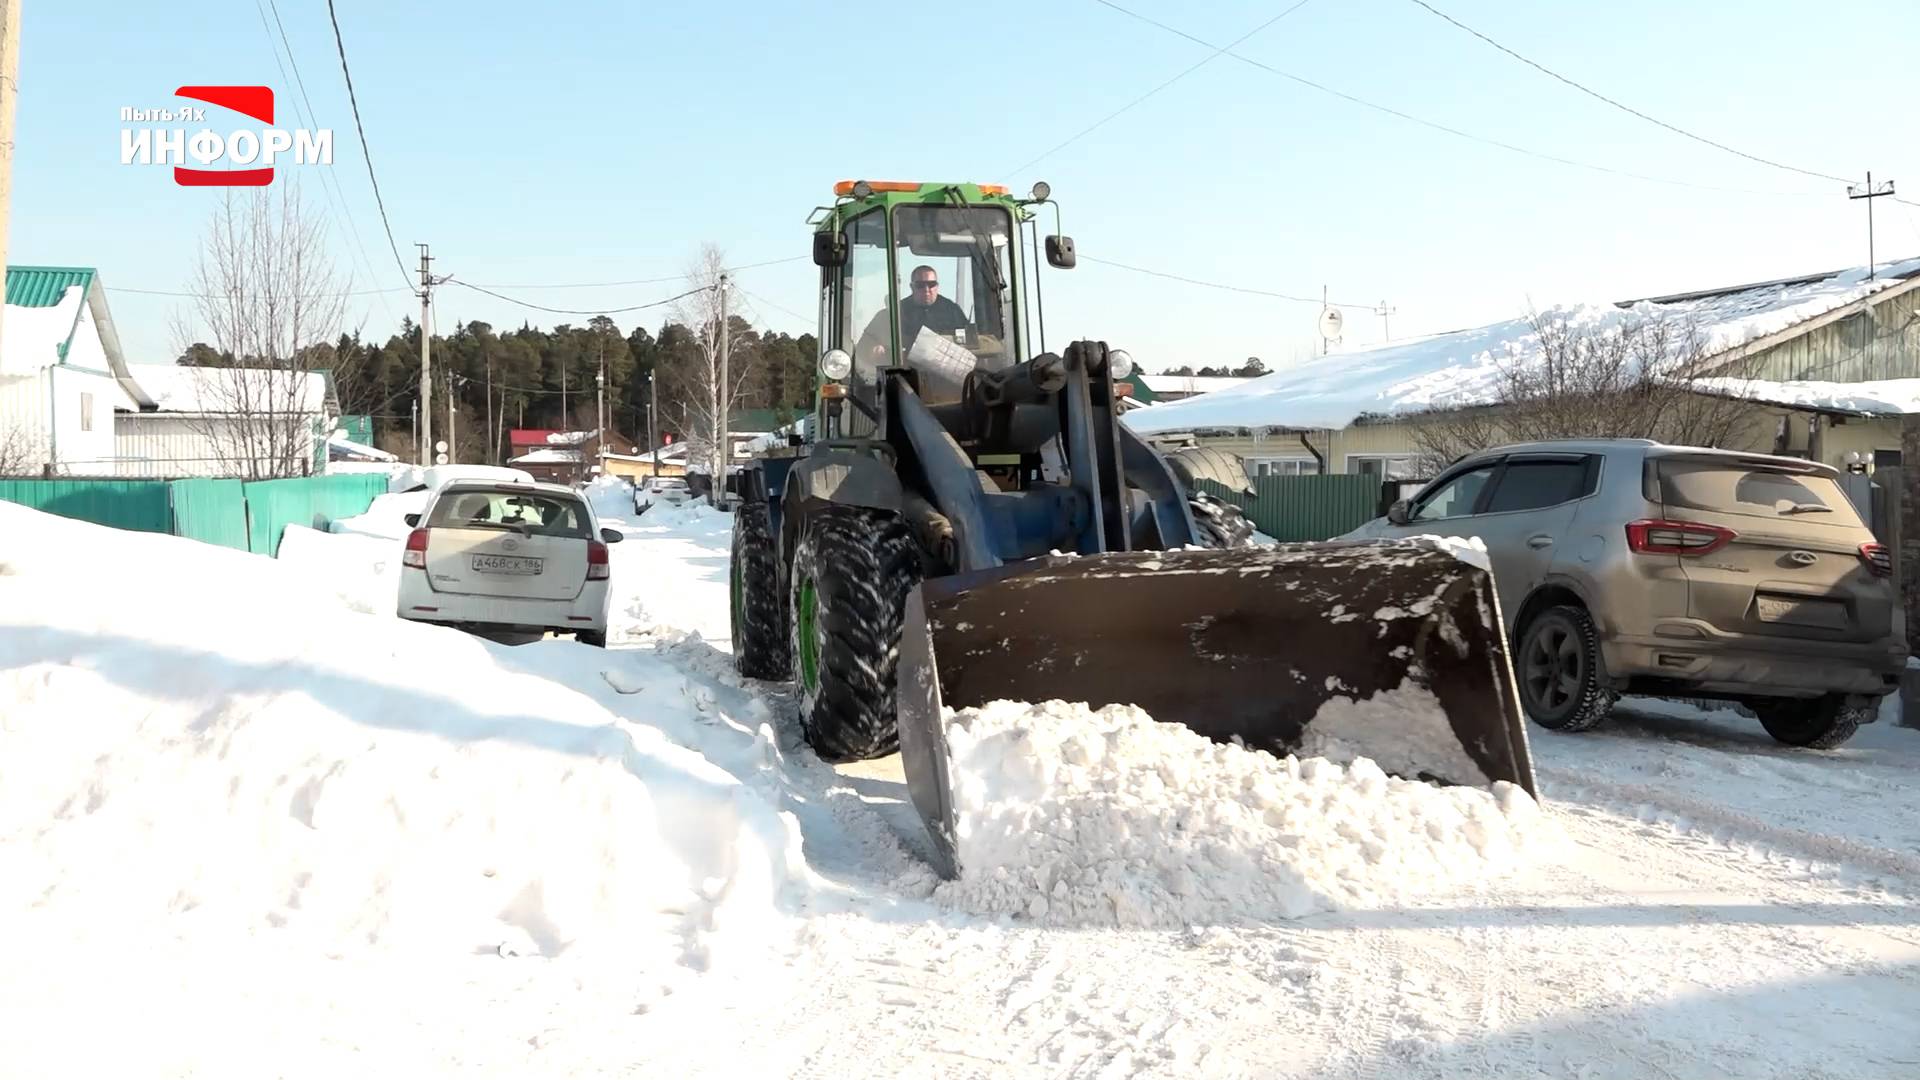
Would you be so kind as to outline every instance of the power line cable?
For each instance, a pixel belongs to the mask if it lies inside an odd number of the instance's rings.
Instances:
[[[1604,103],[1654,125],[1691,140],[1742,158],[1778,169],[1816,178],[1841,183],[1849,183],[1849,179],[1794,166],[1740,150],[1655,117],[1590,88],[1519,53],[1434,7],[1425,0],[1409,0],[1414,4],[1499,51],[1563,84]]]
[[[115,286],[110,291],[117,293],[124,293],[192,298],[215,297],[227,298],[233,294],[225,293],[146,289]],[[337,297],[370,295],[397,292],[410,292],[414,290],[395,287],[384,288],[330,291],[310,294],[314,297]],[[259,298],[258,294],[241,294],[244,298],[253,299]]]
[[[1245,33],[1226,46],[1222,47],[1087,127],[1071,137],[1015,169],[1008,170],[1002,175],[1009,177],[1022,172],[1073,144],[1190,75],[1304,6],[1312,0],[1298,0],[1294,4]]]
[[[1441,132],[1515,153],[1578,168],[1650,182],[1709,191],[1789,197],[1807,197],[1818,193],[1772,191],[1719,186],[1648,175],[1551,154],[1469,132],[1359,97],[1242,55],[1229,49],[1225,53],[1244,64],[1333,97]],[[1103,6],[1209,49],[1220,49],[1216,45],[1109,0],[1094,0]]]
[[[292,78],[301,95],[295,111],[300,112],[300,104],[304,103],[303,121],[309,129],[318,130],[320,126],[295,55],[277,8],[277,0],[266,0],[266,7],[272,9],[273,27],[266,26],[266,12],[259,1],[255,0],[271,47],[275,29],[292,71]],[[367,254],[354,217],[348,210],[345,196],[333,169],[322,170],[322,191],[336,211],[347,223],[361,267],[368,275],[370,282],[375,275],[371,260]],[[274,53],[283,81],[287,79],[287,65],[280,65],[280,51]],[[382,295],[380,305],[388,320],[394,318]]]
[[[712,286],[700,286],[669,297],[646,303],[615,308],[593,309],[565,309],[536,304],[503,294],[490,289],[454,278],[447,278],[447,282],[531,309],[557,314],[576,315],[608,315],[659,307],[709,289]]]
[[[685,273],[653,278],[595,282],[504,284],[490,284],[489,288],[510,289],[557,289],[613,287],[644,284],[656,284],[686,280]],[[810,255],[803,254],[724,268],[722,272],[733,274],[748,270],[811,259]]]
[[[413,279],[404,262],[400,257],[375,173],[358,105],[335,8],[334,0],[327,0],[328,11],[359,140],[363,150],[363,158],[389,244],[397,266],[405,279],[411,284]]]
[[[1083,253],[1078,257],[1083,261],[1109,266],[1137,273],[1214,289],[1310,304],[1318,306],[1323,304],[1322,299],[1248,288],[1207,281],[1090,256]],[[1325,306],[1373,312],[1379,308],[1377,304],[1357,304],[1327,301]]]

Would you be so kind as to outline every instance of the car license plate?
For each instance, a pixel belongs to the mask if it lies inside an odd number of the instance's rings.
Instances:
[[[1792,598],[1763,595],[1756,597],[1757,614],[1762,622],[1801,625],[1844,630],[1848,624],[1846,608],[1843,604],[1832,601]]]
[[[539,575],[542,571],[543,560],[539,558],[480,554],[472,555],[473,570],[483,573],[511,575]]]

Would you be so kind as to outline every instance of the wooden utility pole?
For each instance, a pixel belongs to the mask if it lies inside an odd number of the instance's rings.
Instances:
[[[448,458],[449,462],[457,462],[457,448],[455,444],[456,423],[455,390],[455,376],[450,365],[447,374],[448,389],[447,410],[447,430]]]
[[[20,31],[20,0],[0,0],[0,269],[6,265],[7,241],[11,195],[11,164],[14,146],[15,106],[18,84],[18,58]],[[4,304],[0,304],[0,312],[4,312]]]
[[[1851,185],[1847,188],[1850,200],[1866,200],[1869,247],[1869,281],[1876,277],[1874,245],[1873,199],[1893,195],[1895,191],[1894,182],[1890,180],[1876,186],[1873,181],[1870,169],[1866,174],[1866,182],[1865,186]]]
[[[495,452],[494,446],[497,440],[493,417],[493,393],[491,383],[491,370],[490,347],[483,342],[483,352],[486,380],[486,415],[487,449],[482,462],[488,464],[493,463]]]
[[[432,280],[429,267],[431,261],[428,244],[416,244],[420,251],[420,297],[421,301],[420,342],[421,369],[420,374],[420,442],[420,465],[425,466],[433,464],[433,442],[431,428],[431,398],[430,329]]]

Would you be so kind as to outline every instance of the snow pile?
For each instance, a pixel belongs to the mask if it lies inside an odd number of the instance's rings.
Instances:
[[[1406,683],[1363,699],[1336,695],[1320,707],[1304,734],[1298,752],[1302,757],[1319,757],[1343,764],[1365,760],[1398,776],[1424,773],[1460,784],[1487,786],[1490,781],[1460,743],[1438,699],[1426,687]]]
[[[459,633],[345,612],[304,562],[285,563],[175,538],[105,529],[0,503],[0,921],[45,950],[115,942],[129,955],[166,942],[208,957],[287,948],[309,955],[431,955],[461,965],[477,954],[561,956],[658,976],[762,957],[808,880],[793,821],[689,746],[700,728],[692,706],[639,658],[559,643],[519,653]],[[607,702],[645,701],[645,719],[624,723]],[[293,545],[357,543],[316,533]],[[72,566],[92,567],[77,593]]]
[[[431,491],[423,489],[397,492],[377,496],[362,514],[330,521],[330,531],[337,534],[349,534],[393,540],[404,540],[413,528],[405,522],[406,515],[424,512]]]
[[[370,535],[353,529],[338,529],[331,534],[294,523],[286,526],[276,558],[280,562],[299,569],[309,584],[331,593],[349,610],[370,614],[392,616],[397,610],[401,566],[402,546],[387,536]]]
[[[618,520],[632,519],[635,515],[634,488],[625,478],[609,475],[602,475],[589,482],[585,487],[584,492],[596,516],[606,525]]]
[[[1362,416],[1406,414],[1489,403],[1497,398],[1506,370],[1543,363],[1545,350],[1532,318],[1523,318],[1319,358],[1225,389],[1126,413],[1122,420],[1139,433],[1252,428],[1343,429]],[[1904,283],[1902,277],[1920,273],[1920,258],[1883,266],[1872,281],[1863,267],[1807,281],[1759,286],[1661,303],[1643,299],[1626,307],[1606,302],[1570,304],[1542,312],[1540,318],[1580,335],[1617,333],[1632,324],[1671,324],[1673,346],[1683,349],[1692,338],[1707,356],[1754,341]]]
[[[1157,723],[1136,707],[1112,706],[1099,710],[1057,701],[1034,705],[1002,702],[949,715],[948,731],[962,879],[940,886],[937,897],[967,910],[1069,925],[1175,926],[1286,919],[1343,907],[1378,907],[1409,897],[1484,881],[1519,861],[1519,852],[1543,831],[1534,801],[1514,785],[1445,788],[1393,778],[1365,758],[1345,766],[1320,758],[1285,757],[1214,742],[1182,726]]]

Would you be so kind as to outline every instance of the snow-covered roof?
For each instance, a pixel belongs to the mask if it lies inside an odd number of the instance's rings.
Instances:
[[[576,446],[594,439],[598,434],[597,430],[581,431],[549,432],[546,437],[546,442],[551,446]]]
[[[1850,383],[1805,380],[1770,381],[1735,378],[1698,378],[1687,381],[1689,386],[1699,390],[1766,404],[1786,406],[1820,412],[1872,416],[1898,416],[1920,413],[1920,377]]]
[[[132,408],[153,405],[147,390],[132,378],[96,271],[73,268],[71,274],[84,279],[86,284],[68,284],[52,304],[6,303],[4,311],[4,335],[0,335],[0,373],[28,374],[70,359],[68,351],[78,333],[83,311],[89,314],[106,363]],[[9,267],[7,274],[10,283],[19,274],[32,272],[31,268]]]
[[[1167,374],[1134,374],[1130,379],[1144,384],[1156,394],[1204,394],[1229,388],[1250,381],[1249,377],[1191,376]]]
[[[1494,402],[1505,369],[1539,363],[1543,350],[1532,318],[1518,318],[1473,329],[1451,332],[1350,353],[1334,353],[1222,390],[1123,414],[1125,423],[1140,432],[1252,428],[1343,429],[1362,416],[1394,416]],[[1865,266],[1824,276],[1629,302],[1576,304],[1543,312],[1541,318],[1580,332],[1607,332],[1636,322],[1672,320],[1698,341],[1700,357],[1717,358],[1823,316],[1835,314],[1879,292],[1920,286],[1920,258],[1882,266],[1871,281]]]
[[[153,400],[159,411],[202,414],[273,413],[297,412],[323,415],[327,410],[328,385],[326,374],[316,371],[299,372],[286,369],[231,367],[209,367],[169,364],[143,364],[130,367],[131,375]]]
[[[574,449],[559,449],[551,447],[544,447],[532,450],[525,454],[508,459],[511,463],[520,464],[580,464],[586,459],[582,451]]]
[[[398,461],[397,455],[351,440],[342,429],[337,429],[328,437],[328,445],[330,452],[336,452],[349,456],[372,461],[385,462]]]

